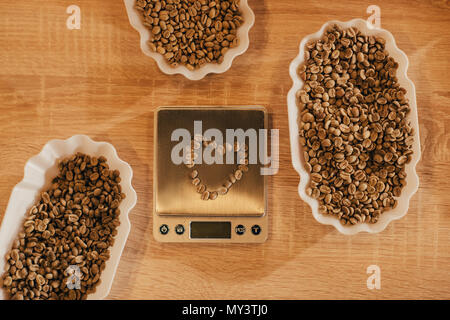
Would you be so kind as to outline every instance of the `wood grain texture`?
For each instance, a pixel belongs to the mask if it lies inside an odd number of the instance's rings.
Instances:
[[[155,62],[140,51],[137,32],[130,26],[122,1],[78,0],[69,1],[57,0],[44,1],[31,0],[0,5],[0,217],[2,217],[12,188],[22,179],[24,163],[39,151],[48,140],[85,134],[98,141],[108,141],[115,146],[120,157],[131,165],[135,174],[133,185],[138,195],[138,204],[130,214],[132,227],[109,298],[114,299],[317,299],[354,298],[358,299],[413,298],[450,298],[450,137],[449,94],[450,12],[448,1],[343,1],[249,0],[256,15],[256,23],[250,33],[250,48],[245,54],[237,58],[228,72],[218,75],[210,75],[198,82],[192,82],[179,75],[169,76],[160,72]],[[313,219],[310,208],[297,195],[298,176],[291,164],[286,97],[291,84],[288,72],[289,63],[297,55],[299,43],[303,37],[318,30],[326,21],[334,19],[344,21],[359,17],[367,18],[366,9],[369,4],[379,4],[382,14],[381,25],[393,33],[398,45],[411,59],[408,74],[416,86],[423,159],[418,164],[420,187],[412,199],[408,213],[403,219],[393,222],[380,234],[341,235],[332,227],[319,224]],[[164,244],[155,242],[152,235],[153,110],[159,105],[256,105],[265,105],[270,113],[272,127],[280,129],[280,171],[269,179],[270,236],[263,245],[232,245]],[[71,4],[80,5],[82,15],[81,30],[67,30],[65,8]],[[381,267],[381,290],[368,290],[366,268],[373,263]]]

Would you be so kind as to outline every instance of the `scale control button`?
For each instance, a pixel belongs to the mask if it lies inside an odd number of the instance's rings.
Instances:
[[[235,227],[235,231],[238,235],[242,235],[244,234],[246,230],[245,226],[244,226],[240,224]]]
[[[182,235],[184,233],[185,229],[183,225],[182,224],[178,224],[175,228],[175,232],[179,235]]]
[[[169,228],[167,224],[162,224],[159,229],[160,229],[160,233],[164,235],[165,235],[169,232]]]
[[[258,225],[253,225],[251,230],[253,231],[251,232],[255,235],[259,235],[261,231],[261,227]]]

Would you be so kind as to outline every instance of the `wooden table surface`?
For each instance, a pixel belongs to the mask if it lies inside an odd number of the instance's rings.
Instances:
[[[221,75],[210,75],[195,83],[180,75],[170,76],[161,73],[155,62],[140,51],[138,32],[131,27],[122,1],[70,0],[30,0],[0,5],[0,218],[5,211],[12,188],[22,179],[24,163],[39,151],[49,139],[67,138],[75,134],[85,134],[98,141],[108,141],[116,147],[120,157],[131,165],[135,174],[133,183],[138,195],[138,203],[130,215],[132,226],[109,297],[115,299],[324,299],[450,298],[450,144],[449,87],[450,61],[450,7],[448,1],[393,0],[376,2],[344,1],[249,0],[257,20],[250,34],[250,46],[247,52],[235,60],[230,70]],[[417,167],[420,180],[419,191],[413,196],[407,216],[389,225],[382,233],[344,236],[330,226],[321,225],[313,219],[310,208],[299,198],[297,191],[299,178],[291,164],[286,97],[292,83],[288,74],[289,63],[298,54],[298,45],[303,37],[318,30],[327,21],[369,17],[365,10],[371,3],[381,7],[381,25],[392,32],[399,46],[410,58],[408,74],[416,86],[422,150],[422,158]],[[280,129],[280,169],[277,175],[269,178],[269,200],[270,230],[269,240],[262,245],[164,244],[154,241],[152,234],[153,178],[153,124],[155,108],[161,105],[264,105],[270,113],[272,127]],[[68,30],[66,9],[71,3],[81,7],[81,30]],[[381,268],[381,289],[369,290],[366,283],[368,276],[366,270],[372,264]]]

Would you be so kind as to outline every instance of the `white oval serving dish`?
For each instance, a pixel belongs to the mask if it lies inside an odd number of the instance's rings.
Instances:
[[[318,32],[307,36],[301,41],[298,55],[290,64],[289,72],[293,82],[293,85],[288,94],[287,98],[292,162],[295,169],[300,174],[300,182],[298,188],[299,195],[311,207],[314,218],[320,223],[334,226],[340,232],[344,234],[351,235],[360,232],[378,233],[385,229],[390,222],[404,216],[407,212],[412,195],[418,190],[419,182],[418,176],[415,169],[421,155],[415,88],[414,85],[407,75],[408,61],[406,54],[397,47],[393,36],[389,31],[382,29],[374,28],[364,20],[360,19],[355,19],[347,22],[331,21],[324,24]],[[308,196],[306,192],[310,177],[304,166],[303,151],[299,142],[298,129],[298,110],[296,98],[296,92],[303,87],[303,82],[297,74],[298,65],[304,64],[305,46],[308,42],[320,39],[328,27],[336,24],[342,28],[356,27],[364,34],[382,36],[386,41],[385,48],[400,66],[397,70],[397,75],[400,85],[407,90],[406,96],[409,100],[411,111],[408,117],[415,130],[413,149],[412,161],[406,165],[407,179],[407,185],[403,188],[401,196],[397,198],[398,204],[396,208],[383,213],[375,224],[363,223],[350,226],[342,225],[336,217],[323,215],[318,212],[318,200]]]
[[[96,288],[96,292],[89,295],[87,299],[103,299],[109,294],[122,252],[129,234],[131,226],[128,216],[131,209],[136,205],[137,195],[131,184],[133,174],[130,165],[119,158],[115,149],[111,144],[104,142],[96,142],[84,135],[76,135],[66,140],[52,140],[47,143],[39,154],[29,159],[25,166],[23,180],[13,188],[0,230],[0,274],[4,273],[5,257],[6,253],[11,249],[13,243],[22,227],[24,219],[29,210],[39,198],[41,192],[51,185],[51,180],[58,174],[57,161],[79,152],[95,156],[106,156],[109,167],[120,171],[122,191],[127,195],[120,205],[120,223],[113,247],[110,248],[110,258],[106,263],[106,267],[101,276],[101,282]],[[0,299],[6,298],[5,292],[0,288]]]
[[[161,71],[167,74],[181,74],[191,80],[200,80],[210,73],[222,73],[228,70],[231,66],[234,58],[242,54],[248,49],[249,43],[249,32],[254,23],[255,19],[254,13],[249,6],[246,0],[240,0],[240,9],[245,22],[237,29],[237,36],[239,39],[239,44],[237,47],[231,48],[225,53],[223,62],[219,64],[215,63],[207,63],[198,69],[191,71],[184,66],[180,65],[174,68],[169,65],[164,57],[160,54],[151,50],[147,43],[150,38],[151,34],[150,30],[143,25],[139,10],[134,9],[136,0],[124,0],[129,20],[132,27],[138,31],[140,35],[140,47],[144,54],[154,59],[158,65]]]

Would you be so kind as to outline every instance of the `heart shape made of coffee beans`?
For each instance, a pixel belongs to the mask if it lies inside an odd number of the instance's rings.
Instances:
[[[245,144],[241,145],[237,142],[234,143],[234,146],[228,143],[219,146],[215,141],[210,141],[201,136],[197,135],[191,142],[190,149],[189,146],[186,155],[185,164],[188,169],[193,169],[189,174],[192,184],[200,195],[202,200],[213,200],[217,199],[219,195],[223,196],[227,194],[231,187],[236,183],[241,180],[245,172],[248,172],[248,146]],[[195,150],[199,149],[203,146],[206,147],[212,145],[214,152],[218,152],[222,156],[226,154],[226,152],[234,152],[236,153],[242,150],[244,151],[244,157],[233,171],[227,177],[220,188],[216,190],[210,190],[206,184],[202,182],[199,170],[194,169],[196,156]]]

